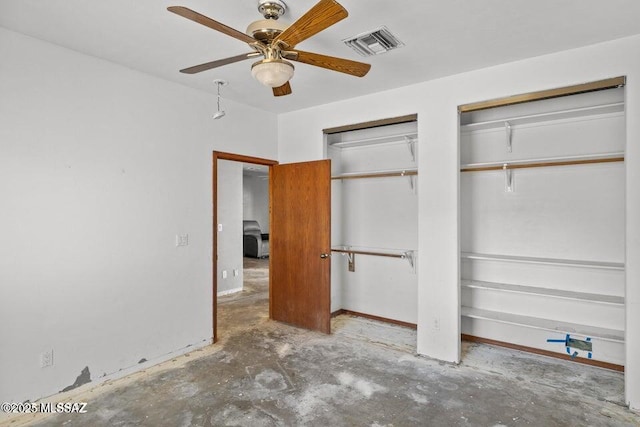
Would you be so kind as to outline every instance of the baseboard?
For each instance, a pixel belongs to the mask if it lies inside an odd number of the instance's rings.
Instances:
[[[342,309],[340,309],[331,313],[331,317],[335,317],[339,315],[346,314],[378,321],[392,324],[404,327],[413,329],[417,329],[417,325],[412,323],[382,317],[354,311]]]
[[[517,350],[551,357],[574,362],[608,369],[621,372],[624,372],[624,366],[606,362],[599,361],[591,359],[577,358],[571,358],[571,356],[567,354],[562,354],[540,349],[501,341],[464,334],[461,334],[461,339],[464,341],[474,342],[493,345]]]
[[[526,346],[495,340],[465,334],[461,334],[461,339],[464,341],[474,342],[493,345],[546,356],[570,361],[587,365],[599,367],[616,371],[624,372],[624,366],[611,363],[591,359],[577,358],[573,358],[569,355],[562,354]],[[363,313],[343,309],[339,309],[331,313],[331,317],[345,314],[393,324],[413,329],[417,329],[417,325],[415,324]]]
[[[51,395],[34,399],[34,403],[52,403],[55,408],[56,403],[79,402],[86,402],[90,399],[94,399],[100,394],[111,391],[125,384],[142,379],[149,375],[169,369],[183,366],[187,363],[198,358],[203,357],[218,351],[220,347],[212,345],[212,339],[206,339],[196,343],[155,357],[149,360],[124,368],[101,377],[91,379],[88,383],[65,392],[61,392]],[[20,427],[29,425],[35,421],[50,417],[55,413],[24,413],[20,414],[0,413],[0,425],[10,425],[14,427]]]
[[[234,288],[229,290],[218,292],[217,295],[218,297],[235,293],[240,292],[243,290],[243,287],[238,287],[240,288]]]

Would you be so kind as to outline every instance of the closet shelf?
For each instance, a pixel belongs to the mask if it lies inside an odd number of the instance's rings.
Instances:
[[[461,286],[464,288],[471,288],[500,291],[552,297],[581,301],[624,306],[624,297],[609,295],[588,293],[546,288],[531,286],[498,283],[470,280],[461,280]]]
[[[328,143],[330,147],[345,148],[364,146],[368,145],[389,143],[398,142],[405,142],[409,140],[417,141],[417,132],[413,132],[411,133],[403,133],[378,137],[365,138],[353,140]]]
[[[504,127],[508,122],[511,126],[567,119],[589,116],[611,114],[624,112],[624,102],[613,103],[594,106],[576,108],[559,111],[535,114],[517,116],[495,120],[482,121],[461,125],[460,130],[464,133],[481,130],[491,129]]]
[[[624,343],[624,331],[559,321],[494,311],[461,306],[461,315],[465,317],[493,321],[508,324],[563,333],[576,334],[584,336],[603,340]]]
[[[394,177],[401,177],[414,176],[418,174],[417,168],[412,168],[408,169],[404,169],[388,170],[381,171],[361,172],[347,173],[336,175],[331,177],[332,180],[345,179],[375,178]]]
[[[624,263],[606,262],[575,260],[552,258],[546,258],[530,257],[490,254],[485,254],[466,252],[461,252],[461,259],[495,261],[516,262],[533,264],[554,265],[572,267],[592,268],[597,269],[619,270],[624,271]]]
[[[560,166],[584,164],[605,163],[624,161],[624,152],[613,152],[608,153],[573,156],[565,156],[519,160],[508,160],[492,162],[461,164],[461,172],[501,170],[505,169],[513,169],[537,167]]]

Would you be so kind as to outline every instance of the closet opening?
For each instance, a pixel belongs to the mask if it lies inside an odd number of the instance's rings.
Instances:
[[[332,331],[337,334],[359,335],[386,341],[415,353],[416,341],[418,272],[416,261],[418,238],[417,152],[418,148],[417,115],[399,117],[324,130],[326,157],[331,160],[331,195],[332,201],[331,224],[331,309],[333,318]]]
[[[625,145],[625,79],[621,77],[576,86],[460,106],[460,245],[461,332],[464,340],[495,344],[620,371],[625,369]]]

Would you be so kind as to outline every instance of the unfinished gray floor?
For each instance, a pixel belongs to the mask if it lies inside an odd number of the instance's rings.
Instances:
[[[415,331],[351,316],[340,316],[333,321],[334,333],[329,336],[297,329],[268,320],[267,272],[253,261],[246,272],[247,284],[244,292],[221,298],[219,324],[221,340],[215,353],[199,357],[199,350],[189,355],[193,360],[181,367],[148,376],[88,400],[88,414],[58,415],[39,421],[38,426],[330,426],[497,426],[607,426],[640,425],[640,418],[622,406],[623,376],[618,373],[486,345],[464,344],[464,362],[457,366],[415,356]]]

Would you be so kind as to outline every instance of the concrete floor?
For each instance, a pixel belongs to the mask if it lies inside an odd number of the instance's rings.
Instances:
[[[267,271],[261,268],[265,261],[249,261],[245,271],[246,291],[219,298],[219,324],[220,342],[207,350],[194,351],[189,356],[192,360],[179,367],[145,375],[93,397],[88,396],[87,414],[57,415],[32,423],[38,426],[423,426],[627,426],[640,425],[640,417],[623,407],[623,377],[620,373],[486,345],[464,343],[464,362],[457,366],[415,356],[415,330],[348,316],[340,316],[333,321],[333,334],[329,336],[297,329],[268,320],[268,299]]]

